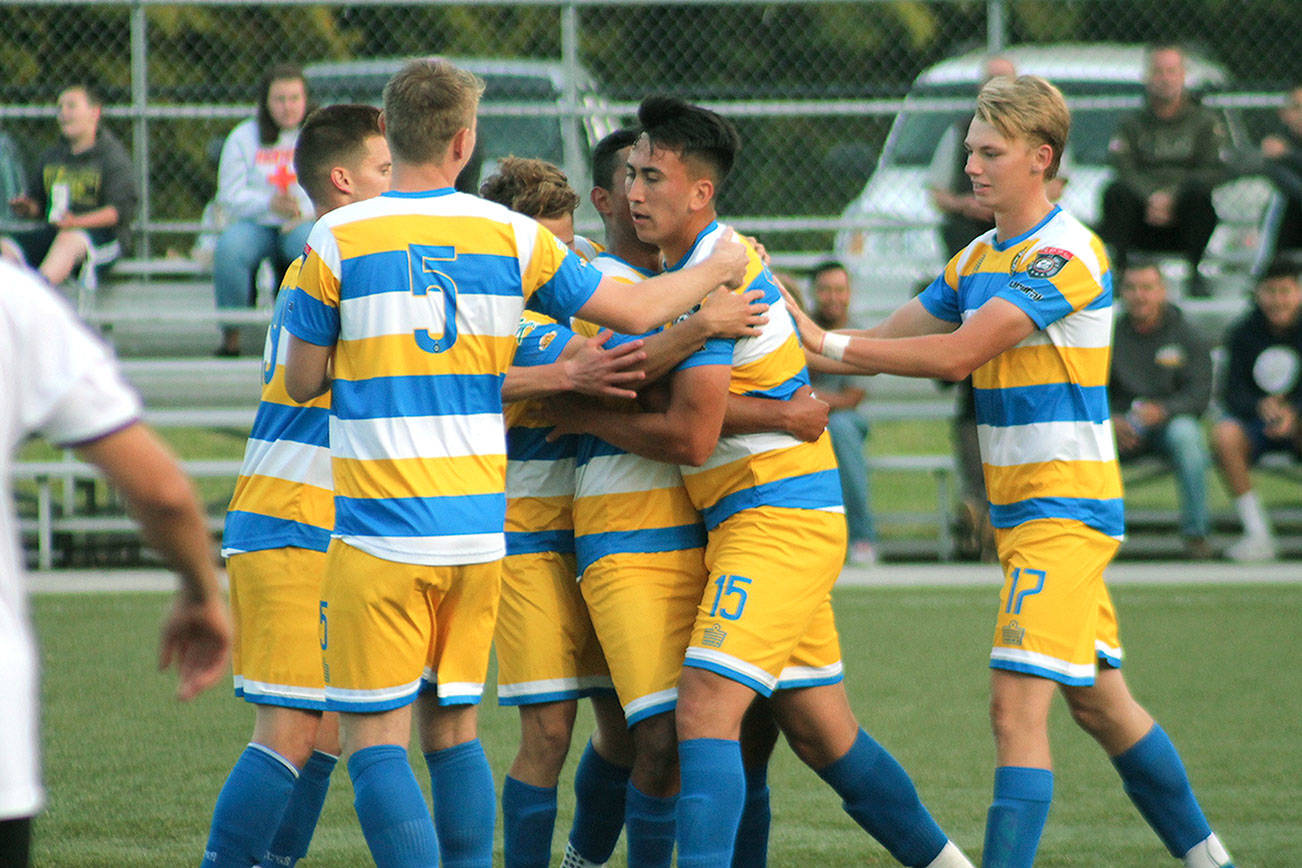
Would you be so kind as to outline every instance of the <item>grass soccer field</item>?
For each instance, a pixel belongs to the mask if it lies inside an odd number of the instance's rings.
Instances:
[[[34,829],[36,866],[174,866],[198,864],[215,795],[251,731],[252,712],[224,686],[183,707],[170,699],[174,681],[153,671],[156,628],[167,598],[158,593],[42,594],[32,602],[43,649],[44,761],[49,803]],[[1302,861],[1302,584],[1240,585],[1116,587],[1131,686],[1180,748],[1203,806],[1241,868],[1292,868]],[[995,589],[842,587],[835,591],[850,693],[863,725],[902,761],[940,824],[975,860],[979,853],[991,786],[992,749],[986,721],[987,656]],[[1051,721],[1057,770],[1055,799],[1036,865],[1123,868],[1175,865],[1123,794],[1117,778],[1101,752],[1072,724],[1060,702]],[[771,770],[773,818],[770,866],[818,865],[822,868],[896,864],[843,813],[833,792],[780,745]],[[342,769],[335,777],[306,866],[354,866],[371,864],[351,807],[351,784]],[[498,708],[490,696],[482,707],[481,732],[498,784],[515,750],[516,712]],[[567,788],[582,742],[578,736],[562,783],[555,852],[562,850],[573,797]],[[587,714],[580,716],[579,733],[591,730]],[[624,865],[622,843],[610,865]]]

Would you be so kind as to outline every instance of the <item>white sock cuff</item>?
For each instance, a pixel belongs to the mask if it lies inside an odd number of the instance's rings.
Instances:
[[[935,859],[930,862],[925,868],[974,868],[973,864],[959,849],[952,841],[947,841],[945,846]]]
[[[1185,868],[1218,868],[1230,864],[1230,856],[1214,832],[1194,847],[1182,857]]]
[[[274,759],[286,767],[291,773],[296,780],[299,775],[299,771],[294,764],[274,750],[264,745],[254,742],[249,742],[247,746],[261,752]]]

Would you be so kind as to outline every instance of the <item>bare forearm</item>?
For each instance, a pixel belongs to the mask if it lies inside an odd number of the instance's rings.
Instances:
[[[674,417],[666,413],[635,413],[596,409],[583,410],[582,425],[584,430],[627,452],[651,459],[675,464],[690,463],[685,445],[687,438]]]
[[[550,396],[571,390],[573,385],[564,362],[558,361],[550,364],[530,366],[512,366],[507,370],[502,387],[502,400],[506,403]]]
[[[116,206],[108,205],[82,214],[73,215],[70,223],[72,227],[89,229],[98,228],[106,228],[116,226],[121,218]]]
[[[675,325],[645,339],[644,348],[647,357],[640,365],[646,376],[645,383],[650,383],[661,378],[668,373],[680,362],[701,347],[710,336],[707,330],[694,315]]]

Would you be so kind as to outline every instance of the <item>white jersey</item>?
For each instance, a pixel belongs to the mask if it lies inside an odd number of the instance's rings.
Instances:
[[[125,427],[140,416],[139,400],[118,374],[106,347],[76,319],[64,303],[34,276],[5,262],[0,265],[0,505],[0,639],[0,820],[34,816],[44,801],[38,771],[37,653],[29,621],[17,523],[12,508],[11,462],[16,449],[33,432],[63,446],[90,442]]]

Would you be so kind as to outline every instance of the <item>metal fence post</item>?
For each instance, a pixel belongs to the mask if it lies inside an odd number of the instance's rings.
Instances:
[[[580,65],[578,57],[579,36],[578,31],[578,13],[574,2],[568,0],[561,6],[560,15],[562,59],[565,77],[562,101],[562,109],[565,122],[562,127],[562,142],[565,165],[570,172],[577,172],[586,158],[580,144],[580,132],[583,123],[579,113],[578,90],[578,80]]]
[[[1006,0],[987,0],[987,50],[989,54],[993,55],[1002,51],[1007,46],[1007,33]]]
[[[131,55],[131,107],[133,123],[133,152],[139,192],[139,211],[136,217],[137,224],[145,228],[149,225],[151,217],[151,192],[149,170],[149,126],[146,112],[148,100],[147,44],[147,19],[145,6],[141,0],[133,0],[130,23]],[[136,254],[146,258],[150,255],[151,232],[146,228],[140,232],[140,243]]]

